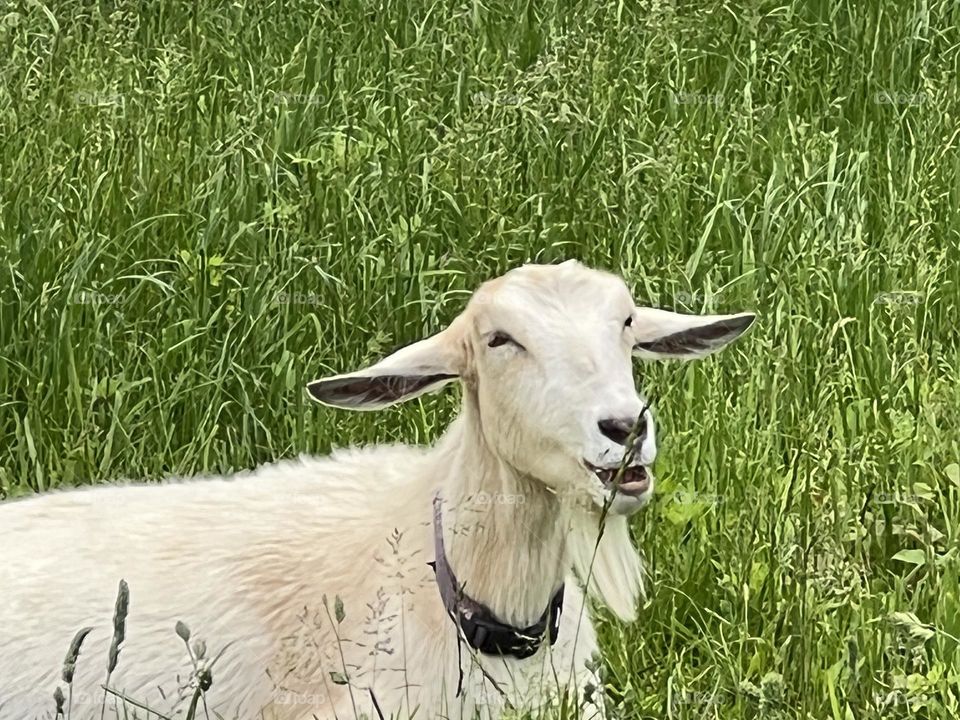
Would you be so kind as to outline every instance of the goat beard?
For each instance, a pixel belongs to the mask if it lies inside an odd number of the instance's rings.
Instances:
[[[627,515],[601,514],[595,510],[578,512],[571,514],[571,532],[569,536],[569,548],[574,571],[590,596],[609,608],[619,619],[630,622],[636,618],[638,604],[645,592],[643,563],[640,554],[633,545]]]

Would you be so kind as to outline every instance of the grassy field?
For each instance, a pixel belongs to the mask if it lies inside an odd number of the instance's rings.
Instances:
[[[121,478],[228,471],[337,444],[432,440],[456,411],[456,392],[374,415],[353,415],[310,405],[302,388],[308,379],[357,366],[445,325],[481,281],[521,263],[574,258],[624,274],[639,303],[689,311],[757,311],[752,334],[721,356],[698,364],[638,365],[638,376],[656,403],[661,431],[659,498],[634,524],[651,569],[650,594],[639,622],[627,628],[606,618],[602,627],[608,693],[622,718],[954,718],[960,714],[960,96],[960,5],[947,0],[546,2],[169,1],[145,2],[8,2],[0,12],[0,497]]]

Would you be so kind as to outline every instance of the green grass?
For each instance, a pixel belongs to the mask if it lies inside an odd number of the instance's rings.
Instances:
[[[572,258],[623,273],[640,303],[691,311],[757,310],[760,320],[746,340],[703,364],[639,365],[638,376],[658,405],[660,499],[636,520],[636,535],[650,562],[651,591],[639,622],[627,628],[605,619],[602,630],[608,689],[624,718],[954,718],[960,704],[960,467],[960,5],[947,0],[612,2],[233,2],[63,2],[10,2],[0,15],[0,410],[0,497],[116,478],[227,471],[337,444],[434,439],[455,411],[455,392],[371,416],[334,412],[309,404],[302,389],[308,379],[361,365],[450,321],[478,283],[522,262]]]

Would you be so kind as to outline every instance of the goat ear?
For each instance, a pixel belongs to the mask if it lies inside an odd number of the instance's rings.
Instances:
[[[308,383],[307,389],[312,398],[326,405],[353,410],[375,410],[408,400],[438,389],[460,377],[464,358],[463,346],[452,326],[442,332],[401,349],[368,368],[355,372],[316,380]]]
[[[639,357],[651,359],[676,358],[683,359],[693,359],[705,356],[722,348],[737,338],[749,328],[755,317],[753,313],[742,313],[730,315],[688,315],[652,308],[637,308],[634,323],[636,338],[634,346],[634,354]]]

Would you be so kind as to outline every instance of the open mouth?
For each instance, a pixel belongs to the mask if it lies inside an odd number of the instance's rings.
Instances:
[[[599,467],[585,461],[586,467],[598,477],[607,490],[616,488],[618,493],[629,496],[640,496],[650,488],[650,475],[647,468],[641,465],[629,465],[621,471],[620,466],[608,467]]]

